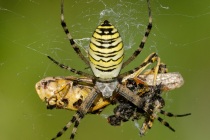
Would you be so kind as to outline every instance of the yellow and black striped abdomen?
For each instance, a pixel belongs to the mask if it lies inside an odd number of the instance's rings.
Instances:
[[[95,76],[101,79],[106,80],[114,78],[118,76],[122,66],[124,52],[122,40],[119,33],[115,27],[108,22],[110,21],[105,20],[102,24],[98,26],[94,32],[90,42],[88,54],[89,54],[89,59],[91,68]]]

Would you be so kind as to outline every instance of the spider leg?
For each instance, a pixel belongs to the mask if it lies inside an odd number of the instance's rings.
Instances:
[[[156,115],[158,114],[153,113],[150,117],[150,121],[148,123],[149,128],[148,126],[149,130],[152,126],[152,124],[156,118],[161,124],[163,124],[164,125],[174,132],[175,132],[175,129],[171,127],[169,123],[160,117]],[[168,116],[169,117],[182,117],[187,116],[192,114],[190,113],[179,115],[175,115],[169,112],[164,111],[162,110],[158,110],[160,111],[156,110],[159,112],[164,115]],[[154,111],[155,113],[155,110]]]
[[[151,103],[151,101],[147,100],[145,104],[143,109],[144,111],[145,120],[140,130],[140,135],[143,136],[148,128],[151,129],[154,121],[155,119],[159,118],[157,114],[158,113],[160,112],[160,108],[162,108],[162,104],[163,104],[162,102],[158,100],[154,101],[154,103]]]
[[[175,130],[170,126],[171,125],[156,114],[162,111],[158,108],[160,108],[159,104],[160,105],[157,101],[157,103],[155,107],[152,107],[150,104],[148,107],[144,108],[145,111],[147,115],[144,123],[143,124],[141,129],[140,130],[140,135],[144,135],[144,134],[149,127],[149,129],[151,128],[154,121],[156,119],[161,123],[170,129],[175,132]],[[161,114],[165,113],[166,115],[167,113],[163,111]]]
[[[75,77],[67,76],[69,77],[64,77],[64,79],[72,81],[74,85],[81,85],[93,87],[94,85],[93,80],[87,77]]]
[[[158,119],[158,121],[167,127],[174,132],[175,132],[175,129],[171,127],[169,123],[161,118],[161,117],[156,118]]]
[[[149,22],[147,26],[147,29],[143,38],[138,48],[133,54],[133,56],[132,54],[130,58],[129,58],[123,63],[122,68],[124,68],[126,66],[138,56],[141,52],[144,47],[146,41],[152,28],[152,18],[151,11],[150,2],[151,1],[147,0],[148,7],[149,17]]]
[[[145,120],[142,125],[142,126],[139,131],[140,136],[144,136],[145,133],[148,128],[148,124],[147,126],[148,122],[148,120],[146,118]]]
[[[149,127],[150,130],[153,124],[154,120],[155,119],[151,119],[151,118],[147,116],[147,117],[143,123],[141,128],[140,129],[139,134],[140,132],[140,136],[143,136]]]
[[[187,116],[192,114],[190,113],[178,115],[175,115],[169,112],[163,111],[165,110],[160,110],[160,113],[169,117],[182,117]],[[175,129],[172,128],[168,122],[164,120],[160,117],[157,118],[159,122],[160,122],[171,130],[175,132]]]
[[[85,99],[83,103],[81,105],[76,113],[69,122],[65,125],[61,131],[59,131],[55,137],[50,140],[54,140],[59,137],[74,123],[74,125],[70,138],[72,140],[74,139],[77,129],[80,123],[80,121],[86,114],[90,108],[96,98],[98,94],[98,91],[95,86]]]
[[[50,140],[54,140],[63,135],[63,134],[71,125],[72,124],[79,118],[79,114],[76,113],[69,122],[65,125],[61,131],[59,131],[55,137]]]
[[[191,115],[191,113],[181,114],[178,115],[177,113],[176,115],[169,112],[163,111],[165,110],[160,110],[160,113],[166,116],[171,117],[182,117],[186,116]]]
[[[84,56],[79,48],[76,44],[69,31],[68,28],[64,19],[64,5],[63,7],[64,0],[61,0],[61,25],[64,30],[65,34],[66,32],[67,37],[70,42],[71,45],[75,51],[84,62],[89,66],[89,62],[85,56]]]
[[[145,112],[145,120],[143,124],[142,125],[142,126],[140,130],[140,136],[143,136],[148,128],[151,129],[154,121],[157,117],[157,112],[159,112],[159,109],[157,108],[161,107],[159,105],[154,107],[153,105],[148,102],[146,102],[144,107],[143,109]]]
[[[147,116],[140,130],[140,135],[143,136],[148,128],[150,129],[151,128],[154,121],[156,119],[162,124],[164,125],[174,132],[175,132],[175,129],[171,127],[169,123],[160,117],[153,113],[151,116]],[[179,115],[175,115],[171,113],[163,111],[164,110],[160,110],[160,113],[167,116],[172,117],[182,117],[187,116],[192,114],[190,113]]]
[[[57,65],[62,68],[72,72],[78,75],[84,76],[90,78],[90,79],[94,79],[95,78],[91,75],[87,73],[81,71],[77,71],[77,70],[65,65],[60,63],[52,58],[53,57],[48,56],[47,57]]]
[[[142,72],[146,68],[151,64],[155,62],[157,62],[157,64],[154,69],[154,76],[153,83],[154,87],[156,84],[156,80],[159,69],[160,63],[160,57],[157,57],[159,56],[155,53],[153,53],[149,55],[140,66],[137,67],[132,70],[126,72],[119,75],[119,78],[122,79],[127,76],[132,74],[133,77],[129,77],[132,78],[137,78]]]
[[[135,105],[139,108],[142,108],[143,104],[143,102],[144,100],[139,96],[135,94],[125,86],[121,84],[118,84],[117,89],[116,93],[117,92],[118,93],[126,99]]]
[[[175,130],[171,127],[169,123],[162,119],[161,117],[157,116],[157,114],[153,113],[150,115],[149,113],[147,117],[146,115],[146,118],[140,130],[140,135],[143,136],[148,128],[151,129],[154,121],[156,119],[171,130],[175,132]]]

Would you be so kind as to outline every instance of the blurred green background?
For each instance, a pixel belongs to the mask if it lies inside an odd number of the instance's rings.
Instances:
[[[35,83],[41,79],[48,76],[65,76],[73,74],[59,68],[47,59],[46,55],[50,55],[58,61],[84,71],[86,66],[76,55],[70,45],[60,25],[60,0],[12,0],[8,1],[4,0],[0,0],[0,105],[0,139],[5,140],[19,139],[38,140],[48,140],[54,136],[70,119],[74,113],[73,111],[61,110],[47,110],[45,104],[41,102],[36,93],[34,87]],[[147,133],[145,137],[139,137],[138,130],[132,121],[128,122],[119,127],[113,127],[108,124],[105,117],[112,113],[113,107],[110,106],[104,110],[101,115],[88,115],[83,119],[79,128],[75,140],[82,140],[88,139],[113,140],[117,139],[126,140],[146,140],[159,139],[182,140],[206,140],[210,138],[209,128],[210,122],[210,93],[208,87],[210,76],[209,72],[210,70],[210,32],[210,4],[209,0],[197,1],[188,0],[182,1],[175,1],[169,0],[157,1],[151,0],[154,27],[153,28],[142,54],[124,70],[131,69],[139,64],[151,53],[155,51],[167,65],[171,72],[175,71],[181,73],[185,79],[185,83],[183,87],[165,94],[166,105],[165,110],[175,114],[179,114],[191,112],[191,116],[180,118],[174,118],[162,117],[166,120],[176,129],[176,133],[172,132],[157,121],[155,121],[153,128]],[[88,41],[97,25],[105,19],[110,20],[119,30],[122,35],[126,48],[126,58],[131,55],[139,43],[143,35],[148,21],[147,12],[146,1],[124,0],[115,1],[111,0],[85,0],[69,1],[65,0],[65,15],[67,23],[78,43],[86,46]],[[70,130],[68,130],[61,139],[68,139],[70,134]]]

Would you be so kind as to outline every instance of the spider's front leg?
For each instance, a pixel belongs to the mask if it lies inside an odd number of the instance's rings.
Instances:
[[[54,140],[59,137],[74,123],[74,128],[73,126],[72,132],[70,138],[72,140],[74,139],[75,135],[81,119],[86,115],[91,106],[95,100],[98,94],[98,90],[97,87],[93,87],[92,91],[91,91],[85,99],[84,101],[79,108],[76,113],[68,123],[64,126],[62,130],[57,133],[57,135],[53,138],[51,139]]]
[[[65,33],[66,34],[69,41],[74,50],[78,55],[86,64],[87,65],[89,66],[89,62],[85,56],[84,56],[79,48],[76,44],[72,36],[71,35],[71,34],[64,19],[64,0],[61,0],[61,25]]]
[[[139,96],[135,94],[129,89],[124,85],[120,84],[118,84],[116,92],[118,93],[126,99],[132,103],[139,108],[142,108],[144,104],[143,105],[144,101],[140,96]]]

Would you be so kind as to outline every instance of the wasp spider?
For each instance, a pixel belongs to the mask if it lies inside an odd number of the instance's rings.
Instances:
[[[90,78],[93,82],[92,89],[80,106],[76,112],[76,113],[69,122],[53,139],[60,137],[74,122],[74,126],[71,134],[70,139],[74,139],[75,134],[81,120],[86,114],[98,96],[102,95],[103,99],[108,99],[112,97],[113,93],[117,93],[122,96],[127,100],[139,108],[143,108],[143,103],[141,97],[137,95],[133,94],[133,92],[121,83],[122,79],[126,76],[133,73],[135,78],[138,75],[149,65],[157,61],[157,64],[154,70],[154,77],[153,84],[156,85],[156,79],[160,63],[160,59],[155,52],[148,56],[142,64],[130,71],[120,74],[120,71],[132,61],[140,54],[149,35],[150,31],[152,27],[152,18],[151,14],[150,1],[148,0],[147,1],[149,17],[149,22],[144,36],[138,48],[128,60],[123,61],[124,56],[124,52],[122,40],[118,31],[107,19],[97,27],[92,36],[89,47],[88,52],[88,59],[83,55],[73,39],[67,27],[66,23],[64,19],[64,2],[65,1],[61,0],[61,24],[69,40],[71,45],[75,51],[84,62],[92,69],[93,75],[80,71],[64,65],[58,62],[49,56],[47,57],[59,66],[76,74]]]

